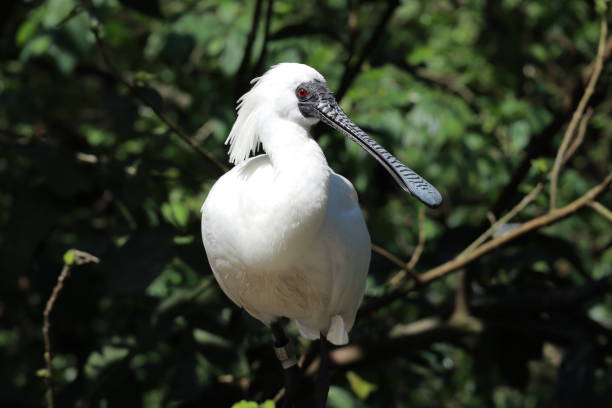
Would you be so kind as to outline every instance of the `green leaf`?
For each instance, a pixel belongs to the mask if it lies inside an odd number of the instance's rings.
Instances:
[[[234,404],[231,408],[258,408],[258,406],[257,402],[244,400]]]
[[[334,408],[360,408],[365,407],[363,403],[356,399],[354,397],[351,393],[344,389],[340,387],[336,386],[331,386],[330,388],[328,400],[329,400],[329,407]]]
[[[48,28],[55,28],[63,20],[70,15],[75,6],[75,2],[72,0],[50,0],[46,3],[46,7],[43,19],[43,25]]]
[[[69,250],[64,254],[63,259],[65,264],[67,265],[71,265],[74,263],[75,259],[75,254],[74,250]]]
[[[595,3],[595,8],[598,14],[604,16],[605,13],[607,8],[607,1],[609,0],[596,0]]]
[[[49,376],[49,371],[45,368],[41,368],[36,371],[36,376],[44,378],[48,378],[50,375]]]
[[[35,12],[20,26],[17,32],[15,37],[17,46],[21,47],[31,38],[33,37],[36,32],[39,25],[43,14],[39,12]]]
[[[234,404],[231,408],[275,408],[276,406],[273,400],[267,400],[263,403],[259,405],[257,402],[244,400]]]
[[[531,161],[532,167],[536,169],[539,173],[544,173],[548,172],[550,160],[547,158],[538,158],[540,159],[535,159]]]
[[[196,342],[203,345],[211,345],[225,348],[229,348],[231,346],[231,342],[221,337],[207,331],[197,328],[193,330],[193,336]]]
[[[20,56],[20,60],[25,62],[34,57],[39,56],[43,54],[48,50],[52,43],[50,35],[40,35],[27,42],[27,43],[22,49]]]
[[[157,78],[157,75],[149,72],[143,71],[139,71],[135,73],[133,78],[135,82],[146,83]]]
[[[378,388],[376,385],[365,380],[356,373],[352,371],[348,371],[346,375],[348,381],[354,393],[362,400],[368,399],[368,396]]]

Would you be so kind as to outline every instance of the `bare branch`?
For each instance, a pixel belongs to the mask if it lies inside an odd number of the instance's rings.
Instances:
[[[424,249],[426,238],[424,229],[425,213],[425,208],[420,205],[418,215],[418,242],[417,246],[412,255],[407,265],[408,270],[414,270],[414,269],[420,258]]]
[[[259,72],[263,70],[264,61],[265,61],[267,53],[269,39],[270,37],[270,30],[271,22],[274,11],[274,0],[269,0],[268,2],[264,26],[264,30],[263,45],[262,43],[260,54],[257,61],[255,65],[255,72]]]
[[[263,1],[261,0],[256,0],[250,29],[240,65],[237,71],[236,76],[238,88],[242,87],[242,85],[247,76],[252,52],[259,24]],[[238,93],[242,93],[242,89],[237,89]]]
[[[588,205],[605,218],[610,222],[612,222],[612,212],[605,207],[605,206],[600,203],[596,201],[593,201],[588,203]]]
[[[406,263],[402,260],[384,248],[377,244],[373,243],[372,244],[372,251],[383,257],[393,263],[400,268],[405,268]]]
[[[592,61],[586,68],[583,72],[583,76],[585,82],[592,74],[596,61]],[[604,60],[608,58],[609,58],[612,53],[612,37],[609,37],[606,43],[605,48],[604,56]]]
[[[188,145],[218,168],[222,172],[226,172],[230,169],[205,150],[168,118],[164,115],[160,108],[151,103],[131,82],[125,79],[113,62],[108,53],[100,35],[100,30],[97,24],[91,24],[91,30],[94,35],[97,46],[108,68],[116,79],[128,88],[130,92],[133,96],[151,109],[161,121],[184,141]]]
[[[506,224],[528,205],[532,201],[535,199],[543,187],[541,183],[537,183],[539,184],[511,210],[505,215],[495,222],[482,234],[475,240],[464,250],[460,253],[459,257],[460,257],[472,251],[478,247],[497,231],[502,225]]]
[[[587,126],[593,112],[593,108],[588,108],[581,120],[578,130],[578,134],[568,149],[562,161],[561,166],[563,166],[574,154],[583,142],[586,131]]]
[[[372,251],[383,257],[393,263],[402,270],[390,280],[393,281],[396,277],[401,274],[405,277],[405,274],[410,274],[417,282],[419,279],[418,275],[412,270],[407,270],[407,263],[402,260],[384,248],[372,242]]]
[[[426,238],[424,230],[425,209],[421,206],[418,213],[418,242],[417,246],[413,252],[409,261],[401,266],[401,270],[388,280],[391,287],[398,287],[408,274],[414,278],[418,283],[419,279],[419,275],[414,270],[415,267],[419,260],[421,255],[424,250]]]
[[[607,34],[607,21],[604,16],[601,21],[600,35],[597,54],[594,63],[592,74],[569,124],[564,134],[562,142],[558,150],[550,176],[551,183],[550,190],[550,209],[552,210],[556,208],[558,181],[559,172],[566,156],[566,152],[577,126],[581,119],[587,104],[594,91],[598,79],[602,70],[605,53]]]
[[[42,329],[44,344],[44,357],[46,369],[43,375],[46,383],[46,400],[48,408],[54,408],[54,393],[52,363],[52,351],[50,337],[49,333],[50,329],[50,315],[57,299],[64,286],[65,281],[69,276],[73,266],[83,265],[89,263],[100,263],[98,258],[86,252],[74,249],[70,249],[64,257],[64,265],[61,272],[43,311],[43,325]]]
[[[499,236],[467,253],[461,254],[453,259],[427,271],[419,275],[419,283],[426,284],[430,283],[464,267],[478,258],[527,233],[562,220],[588,205],[606,191],[612,182],[612,173],[609,173],[601,183],[592,188],[580,197],[564,207],[551,210],[547,213],[522,224],[517,228],[503,235]],[[404,286],[392,291],[381,298],[371,301],[360,309],[360,315],[369,314],[387,305],[409,293],[416,286],[412,281]]]
[[[486,254],[508,242],[526,233],[545,226],[552,224],[561,220],[576,212],[583,207],[587,205],[608,189],[612,180],[612,172],[601,183],[591,189],[582,196],[564,207],[557,209],[553,209],[546,214],[535,218],[523,224],[517,228],[484,244],[471,252],[447,262],[420,275],[422,283],[427,283],[440,278],[451,272],[461,268],[478,258]]]
[[[374,29],[370,37],[359,54],[355,63],[351,64],[350,61],[347,61],[345,70],[336,93],[336,98],[339,102],[343,97],[352,83],[354,81],[367,57],[371,52],[382,35],[389,21],[399,5],[399,0],[390,0],[378,23]]]
[[[454,309],[447,323],[454,327],[463,329],[477,334],[483,330],[484,326],[481,320],[471,314],[469,304],[469,297],[470,293],[469,288],[469,277],[467,269],[461,269],[458,274],[457,288],[456,288]]]

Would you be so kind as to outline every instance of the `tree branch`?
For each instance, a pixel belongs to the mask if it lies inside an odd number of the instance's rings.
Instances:
[[[558,209],[554,209],[543,215],[524,223],[517,228],[482,245],[468,253],[458,255],[453,259],[427,271],[419,276],[419,283],[428,284],[466,266],[480,257],[529,232],[560,221],[573,214],[596,199],[607,190],[612,182],[612,173],[609,173],[601,183],[592,188],[580,197],[564,207]],[[360,315],[367,315],[387,305],[409,293],[415,286],[415,282],[409,282],[404,286],[395,290],[380,298],[369,302],[360,309]]]
[[[421,279],[423,283],[427,283],[437,279],[470,263],[476,259],[486,254],[508,242],[518,237],[536,229],[552,224],[561,220],[576,212],[590,202],[594,200],[607,190],[612,180],[612,173],[609,173],[605,179],[582,196],[566,206],[559,209],[553,209],[546,214],[535,218],[523,224],[519,227],[504,235],[498,237],[488,242],[471,252],[430,270],[421,275]]]
[[[593,108],[589,108],[585,113],[580,122],[577,135],[568,149],[562,161],[561,166],[562,166],[571,158],[582,143],[584,139],[586,133],[586,129],[593,112]]]
[[[514,208],[501,218],[495,222],[481,235],[475,240],[464,250],[460,253],[459,257],[464,255],[472,251],[478,247],[497,231],[502,226],[507,223],[537,197],[543,186],[540,182],[534,189],[517,204]]]
[[[425,208],[420,205],[418,215],[418,243],[416,248],[412,254],[410,259],[407,265],[407,270],[414,270],[421,256],[425,246],[426,238],[424,229],[425,215]]]
[[[46,367],[42,375],[45,379],[46,385],[46,402],[48,408],[54,408],[54,388],[53,381],[52,358],[53,358],[50,337],[50,316],[58,297],[64,286],[64,282],[68,278],[73,267],[83,265],[89,263],[100,263],[98,258],[86,252],[74,249],[70,249],[64,256],[64,265],[61,272],[43,311],[43,325],[42,330],[44,345],[44,358]]]
[[[258,59],[255,65],[255,71],[259,72],[263,71],[263,66],[267,53],[267,47],[270,35],[270,31],[271,21],[273,15],[274,5],[274,0],[269,0],[267,5],[266,16],[264,26],[264,36],[261,51]]]
[[[101,38],[98,24],[91,24],[91,30],[95,38],[97,46],[107,67],[117,79],[120,82],[127,87],[131,94],[142,103],[150,108],[162,122],[176,134],[188,145],[194,150],[209,161],[223,173],[229,171],[229,168],[216,159],[213,155],[206,151],[182,130],[168,118],[164,115],[160,108],[151,103],[132,83],[123,77],[115,65],[107,52],[105,45]]]
[[[423,206],[420,205],[418,215],[418,242],[417,246],[413,252],[409,261],[400,266],[401,270],[388,280],[391,287],[398,287],[408,274],[414,278],[418,283],[420,279],[419,275],[414,270],[424,250],[426,239],[424,228],[425,210]]]
[[[239,97],[243,91],[243,87],[248,78],[248,70],[256,36],[262,9],[263,0],[256,0],[251,27],[247,39],[241,62],[236,74],[237,93],[236,97]]]
[[[550,188],[550,208],[551,210],[556,208],[558,181],[558,175],[565,158],[567,149],[570,143],[572,137],[582,117],[588,102],[594,91],[598,79],[602,70],[605,53],[607,34],[607,20],[603,16],[601,23],[597,55],[596,56],[592,74],[577,107],[572,116],[572,118],[564,134],[562,142],[556,156],[553,167],[550,174],[551,183]]]
[[[612,212],[605,207],[605,206],[600,203],[596,201],[592,201],[587,204],[603,217],[609,221],[610,222],[612,222]]]
[[[347,61],[345,70],[336,93],[336,98],[339,103],[360,71],[363,64],[367,56],[375,46],[378,41],[384,32],[386,26],[399,4],[399,0],[391,0],[386,4],[388,5],[371,35],[359,54],[355,63],[351,64],[350,61]]]

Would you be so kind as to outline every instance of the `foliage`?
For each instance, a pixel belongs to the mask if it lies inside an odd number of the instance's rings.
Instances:
[[[272,407],[283,377],[271,350],[268,330],[232,305],[215,284],[200,241],[199,207],[220,173],[218,167],[182,141],[153,109],[190,134],[194,142],[222,162],[226,161],[225,141],[235,117],[235,101],[248,87],[248,81],[279,61],[299,61],[316,67],[328,80],[353,120],[441,190],[446,202],[440,209],[427,212],[423,228],[427,242],[416,272],[436,266],[458,254],[488,226],[487,215],[502,216],[549,173],[564,130],[579,100],[597,49],[599,20],[607,2],[502,0],[316,1],[311,5],[289,0],[243,1],[51,0],[7,3],[0,19],[0,356],[0,406],[41,406],[44,396],[42,312],[64,262],[72,265],[75,247],[100,257],[100,262],[75,269],[56,302],[50,325],[57,406],[160,407]],[[462,330],[442,324],[419,331],[414,323],[447,322],[452,314],[460,279],[453,274],[359,318],[350,341],[362,348],[366,357],[333,365],[330,406],[497,407],[603,406],[612,399],[612,297],[607,289],[573,295],[612,273],[611,225],[596,212],[586,208],[561,222],[521,237],[466,266],[470,316],[482,323],[481,330]],[[418,245],[418,203],[397,188],[377,162],[333,131],[320,127],[315,130],[331,166],[355,184],[374,242],[406,260]],[[583,144],[559,175],[559,206],[567,204],[606,177],[612,160],[611,69],[607,64],[589,104],[593,111]],[[366,303],[385,297],[398,266],[375,253],[368,278]],[[512,222],[526,221],[549,207],[544,193]],[[308,354],[310,343],[299,340],[298,353]],[[256,7],[261,7],[255,30],[251,28]],[[308,406],[308,384],[299,403]],[[609,208],[612,203],[609,193],[599,200]],[[397,341],[395,331],[414,330]],[[94,30],[99,30],[104,48],[97,45]],[[132,93],[121,79],[135,85]]]

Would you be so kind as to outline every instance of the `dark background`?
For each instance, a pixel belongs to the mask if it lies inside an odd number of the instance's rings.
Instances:
[[[549,210],[549,175],[564,132],[593,71],[599,36],[605,1],[442,0],[372,1],[237,1],[51,0],[2,2],[0,34],[0,407],[34,407],[45,403],[42,312],[70,247],[96,254],[102,262],[74,268],[51,313],[52,362],[58,407],[229,407],[239,400],[272,400],[282,386],[282,373],[271,351],[269,331],[231,304],[214,282],[201,244],[198,209],[221,171],[203,152],[226,164],[225,141],[235,117],[235,101],[248,87],[248,81],[279,61],[308,63],[324,74],[346,112],[370,134],[440,189],[446,201],[439,210],[426,210],[422,230],[427,243],[415,269],[419,274],[450,260],[541,181],[545,188],[511,223],[522,223]],[[400,268],[379,250],[372,257],[365,305],[351,334],[351,346],[335,351],[331,377],[330,407],[604,407],[612,401],[612,237],[607,219],[586,205],[558,223],[523,234],[426,286],[410,286],[411,277],[391,281]],[[418,245],[420,204],[400,190],[377,162],[336,133],[321,126],[314,130],[331,166],[355,184],[374,243],[406,263]],[[612,137],[610,66],[605,66],[586,108],[590,121],[583,121],[584,141],[559,174],[558,207],[566,205],[603,180],[610,171]],[[288,326],[300,353],[311,365],[314,347]],[[300,393],[301,406],[309,406],[309,374]],[[201,152],[186,143],[165,122],[175,123]],[[612,199],[609,193],[598,200],[609,209]],[[403,292],[395,302],[386,302],[398,288]]]

